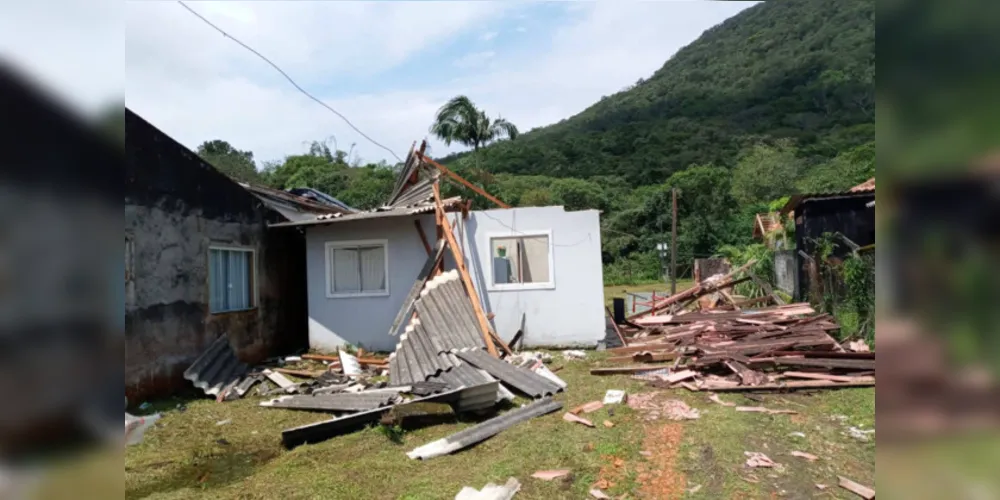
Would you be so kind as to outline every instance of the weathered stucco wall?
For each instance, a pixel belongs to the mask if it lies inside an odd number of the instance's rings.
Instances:
[[[130,112],[126,115],[127,155],[125,210],[125,236],[131,241],[133,281],[126,286],[126,394],[132,399],[162,396],[187,387],[182,373],[219,335],[227,335],[243,361],[254,363],[272,354],[306,346],[304,239],[295,231],[267,230],[267,222],[279,220],[252,195]],[[256,252],[255,261],[257,304],[251,311],[220,314],[209,313],[208,248],[213,245],[250,248]]]
[[[379,351],[393,351],[399,337],[390,337],[387,332],[428,257],[413,221],[420,220],[429,241],[433,242],[436,237],[433,215],[336,223],[325,226],[310,227],[307,231],[307,246],[309,313],[309,338],[311,348],[326,352],[334,352],[340,347],[349,344]],[[326,243],[388,239],[388,296],[365,297],[328,298],[326,292]]]

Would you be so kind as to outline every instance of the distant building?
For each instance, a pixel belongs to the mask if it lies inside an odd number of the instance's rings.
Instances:
[[[874,203],[876,194],[874,178],[843,193],[823,193],[799,195],[793,196],[782,210],[781,214],[791,214],[795,222],[796,234],[798,281],[796,285],[795,298],[799,300],[808,300],[814,271],[810,272],[810,262],[803,254],[812,257],[816,257],[816,241],[828,233],[839,233],[860,247],[875,245],[876,233]],[[835,249],[833,257],[843,258],[852,252],[847,244],[842,243]]]

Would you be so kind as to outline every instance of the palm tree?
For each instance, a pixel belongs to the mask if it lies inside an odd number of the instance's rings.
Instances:
[[[430,131],[449,146],[454,141],[473,148],[477,151],[482,147],[494,141],[506,138],[513,140],[519,135],[517,127],[501,117],[492,120],[482,111],[466,96],[459,96],[452,99],[439,110],[435,122]]]

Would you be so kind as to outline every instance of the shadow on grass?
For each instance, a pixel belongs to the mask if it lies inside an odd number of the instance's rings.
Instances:
[[[177,465],[166,475],[156,480],[145,483],[142,487],[132,490],[126,490],[125,497],[129,499],[145,498],[157,493],[161,494],[191,488],[206,490],[218,489],[246,480],[280,455],[275,449],[265,449],[253,451],[247,450],[230,450],[228,446],[219,445],[213,450],[206,452],[199,450],[192,452],[186,463],[166,462],[155,463],[140,467],[133,468],[130,472],[145,473]]]

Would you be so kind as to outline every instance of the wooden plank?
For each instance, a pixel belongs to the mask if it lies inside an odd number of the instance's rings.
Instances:
[[[660,345],[654,344],[650,344],[611,349],[606,351],[614,355],[633,355],[638,353],[651,352],[666,351],[673,350],[675,347],[671,344],[664,343]]]
[[[785,372],[780,375],[787,378],[792,378],[814,380],[820,380],[845,383],[874,381],[874,377],[860,376],[841,376],[818,373],[796,372]]]
[[[675,384],[689,380],[697,376],[698,374],[697,372],[689,370],[685,370],[685,371],[674,373],[668,376],[664,379],[667,383],[671,384]]]
[[[437,267],[443,262],[445,241],[439,241],[436,254],[429,256],[427,261],[421,270],[416,281],[403,302],[403,306],[398,312],[389,331],[389,336],[395,336],[399,330],[406,318],[412,314],[415,303],[419,297],[421,292]]]
[[[315,372],[299,370],[284,369],[280,368],[276,368],[271,371],[282,374],[293,376],[301,378],[317,378],[323,375],[325,372]]]
[[[765,295],[771,297],[775,304],[780,305],[787,305],[774,291],[771,285],[767,282],[759,278],[752,270],[748,270],[747,273],[756,284],[764,291]]]
[[[304,360],[321,361],[325,361],[340,364],[340,358],[337,356],[331,356],[308,354],[299,356]]]
[[[421,223],[420,219],[416,219],[418,220],[414,220],[414,224],[419,236],[428,256],[431,256],[433,252],[431,245],[430,245]]]
[[[499,357],[489,325],[478,294],[474,287],[463,256],[453,233],[451,225],[446,216],[441,196],[439,183],[435,182],[433,188],[439,222],[449,247],[456,262],[456,266],[464,284],[480,326],[482,336],[488,351],[495,358]]]
[[[512,208],[511,206],[503,202],[460,176],[449,169],[420,153],[417,153],[418,157],[423,161],[433,166],[446,175],[459,183],[491,201],[501,208],[506,209]],[[436,195],[440,197],[439,189],[436,189]]]
[[[621,341],[623,346],[628,346],[628,343],[625,338],[622,334],[620,328],[614,320],[614,316],[610,308],[606,306],[606,312],[616,334]]]
[[[857,483],[849,479],[843,477],[839,477],[839,483],[840,487],[853,493],[866,500],[873,500],[876,498],[876,494],[875,490]]]
[[[797,359],[784,359],[779,357],[773,362],[780,366],[793,366],[838,369],[859,370],[868,371],[875,370],[875,360],[857,359],[807,359],[803,358]]]
[[[678,358],[679,354],[675,352],[663,352],[661,353],[639,353],[633,356],[634,362],[649,363],[654,363],[659,362],[672,361]]]
[[[601,368],[591,370],[591,375],[606,375],[629,374],[639,373],[651,371],[655,371],[671,367],[670,363],[660,365],[627,366],[623,367]]]
[[[867,381],[847,383],[839,383],[823,381],[813,381],[793,382],[763,385],[759,386],[732,386],[707,384],[699,388],[701,391],[712,392],[743,392],[766,391],[779,391],[803,389],[849,388],[868,387],[875,386],[875,382],[873,378],[871,381]]]

